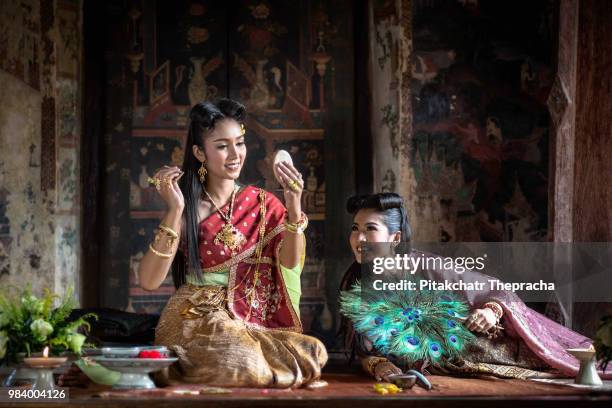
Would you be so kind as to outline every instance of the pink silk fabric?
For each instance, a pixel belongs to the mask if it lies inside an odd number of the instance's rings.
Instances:
[[[497,301],[505,311],[502,319],[505,335],[521,338],[531,350],[543,361],[563,374],[572,377],[577,375],[579,368],[579,361],[565,350],[572,348],[588,348],[594,341],[558,323],[531,309],[513,291],[492,290],[464,291],[463,294],[472,309],[479,308],[488,301]],[[457,282],[461,280],[465,282],[486,282],[489,277],[478,272],[468,271],[460,275],[451,269],[444,270],[432,270],[422,271],[424,278],[441,281]],[[599,369],[598,374],[604,379],[612,379],[612,373],[609,369],[605,374]],[[426,256],[435,256],[430,254]]]

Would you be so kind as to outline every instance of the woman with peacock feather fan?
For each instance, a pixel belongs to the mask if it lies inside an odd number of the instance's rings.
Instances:
[[[340,309],[343,316],[340,332],[350,353],[350,361],[359,356],[363,369],[378,380],[388,381],[390,376],[408,369],[414,369],[433,374],[478,375],[492,375],[503,378],[520,378],[566,376],[576,376],[578,369],[578,363],[565,349],[588,347],[593,341],[557,323],[531,309],[513,292],[500,290],[464,291],[449,292],[439,291],[362,291],[361,276],[362,265],[370,261],[373,251],[393,251],[400,244],[410,242],[411,230],[402,197],[391,192],[350,197],[347,203],[347,210],[353,217],[350,243],[355,259],[341,281]],[[458,274],[451,269],[428,269],[420,271],[421,278],[440,282],[457,280],[459,275],[463,281],[481,281],[484,275],[471,271]],[[420,252],[412,250],[411,256],[423,256]],[[393,256],[393,254],[376,253],[375,256]],[[612,377],[611,373],[601,374],[603,378]],[[373,243],[385,243],[388,245],[370,245]]]

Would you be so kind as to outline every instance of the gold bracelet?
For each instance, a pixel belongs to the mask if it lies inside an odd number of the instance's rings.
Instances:
[[[498,322],[502,318],[503,314],[503,309],[500,304],[494,301],[490,301],[486,303],[481,307],[486,308],[487,308],[493,311],[496,317]]]
[[[171,258],[174,254],[175,253],[167,254],[160,252],[153,248],[152,244],[150,244],[149,247],[150,250],[156,255],[162,258],[167,259]]]
[[[176,239],[177,237],[178,239],[178,234],[176,231],[169,227],[163,224],[159,224],[159,229],[167,233],[167,235],[172,237]]]
[[[368,357],[367,362],[367,366],[366,370],[372,375],[374,376],[375,374],[375,370],[377,365],[384,362],[390,361],[386,358],[373,356],[374,357]]]
[[[301,234],[304,232],[308,225],[308,219],[306,215],[302,211],[302,214],[299,221],[295,223],[291,223],[285,218],[284,224],[287,231],[297,234]]]

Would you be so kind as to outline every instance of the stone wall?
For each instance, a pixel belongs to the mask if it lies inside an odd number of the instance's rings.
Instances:
[[[0,3],[0,88],[4,96],[0,109],[0,285],[22,286],[29,283],[37,293],[45,287],[62,294],[69,285],[80,293],[79,268],[79,242],[80,218],[79,214],[80,168],[79,146],[80,132],[81,2],[77,0],[11,0]]]

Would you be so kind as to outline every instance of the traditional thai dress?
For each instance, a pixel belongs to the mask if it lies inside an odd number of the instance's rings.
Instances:
[[[504,311],[501,323],[504,329],[502,336],[492,339],[482,334],[476,333],[476,341],[468,346],[463,358],[455,361],[445,361],[440,365],[430,366],[427,370],[434,374],[479,375],[491,375],[503,378],[522,378],[575,377],[579,369],[579,362],[565,350],[571,348],[587,348],[592,344],[592,340],[562,325],[531,309],[513,291],[497,290],[484,290],[480,291],[455,291],[469,306],[471,310],[481,308],[486,302],[493,301],[498,303]],[[469,271],[459,274],[452,269],[418,270],[417,275],[427,280],[455,282],[462,281],[466,283],[485,282],[489,277],[477,272]],[[350,343],[354,344],[357,352],[360,356],[379,355],[366,338],[354,332],[351,327],[348,334]],[[434,257],[436,255],[413,251],[415,257]],[[340,289],[345,290],[351,287],[352,283],[345,278]],[[612,373],[598,371],[601,378],[612,378]],[[359,269],[352,280],[361,280]],[[404,368],[401,361],[390,358],[397,365]]]
[[[297,387],[308,384],[320,378],[321,370],[327,360],[326,348],[318,339],[303,334],[299,316],[300,283],[299,278],[303,262],[291,270],[280,265],[279,254],[283,240],[285,208],[275,196],[255,187],[246,186],[236,194],[232,222],[242,242],[239,248],[229,248],[219,234],[227,224],[219,213],[214,213],[199,223],[199,250],[203,279],[199,280],[193,275],[187,275],[187,283],[181,286],[171,298],[163,311],[156,329],[155,343],[169,347],[179,358],[178,364],[171,368],[170,377],[187,382],[236,387]]]

